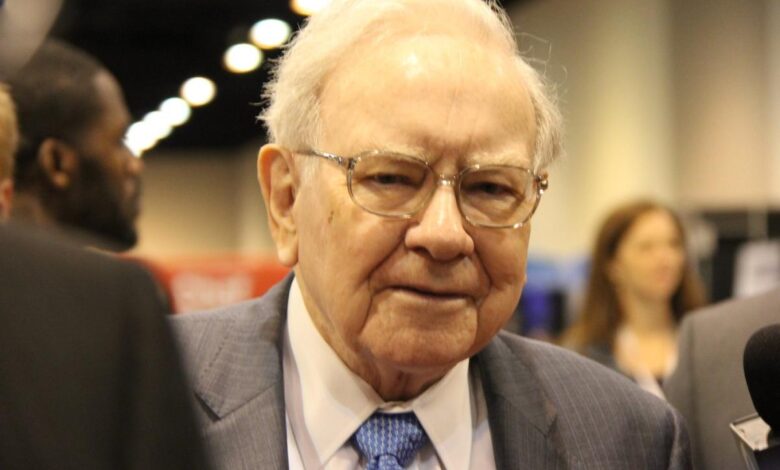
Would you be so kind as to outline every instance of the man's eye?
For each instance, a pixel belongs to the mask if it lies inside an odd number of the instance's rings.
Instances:
[[[477,187],[471,189],[491,195],[499,195],[504,194],[509,192],[508,188],[504,186],[492,183],[481,183],[475,186]]]
[[[368,180],[379,185],[388,186],[393,185],[397,185],[412,186],[416,183],[409,177],[405,175],[400,174],[386,173],[376,173],[378,174],[370,175]]]
[[[499,197],[514,195],[515,192],[512,188],[505,185],[492,182],[477,182],[469,184],[466,190],[469,194],[476,195]]]

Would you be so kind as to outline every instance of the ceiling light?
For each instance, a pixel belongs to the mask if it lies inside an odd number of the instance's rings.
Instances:
[[[157,140],[163,139],[169,135],[172,130],[172,126],[168,121],[163,113],[159,111],[153,111],[144,115],[143,122],[147,124],[149,129]]]
[[[262,52],[252,44],[242,43],[234,45],[227,49],[224,55],[224,65],[230,72],[237,73],[246,73],[254,70],[258,68],[262,60]]]
[[[159,110],[163,115],[168,123],[172,126],[179,126],[187,122],[191,115],[191,109],[189,104],[184,100],[178,97],[174,97],[164,100],[160,105]]]
[[[141,156],[143,152],[150,149],[156,144],[158,140],[152,127],[146,121],[140,121],[131,125],[128,129],[125,136],[125,143],[130,150],[137,156]]]
[[[264,49],[270,49],[277,48],[283,45],[289,38],[292,30],[288,23],[278,19],[266,19],[257,22],[250,30],[250,37],[253,43],[257,46]]]
[[[134,157],[139,158],[143,157],[144,150],[141,149],[138,144],[134,142],[127,138],[124,139],[124,144],[129,150]]]
[[[202,106],[212,101],[216,93],[216,87],[213,81],[204,77],[193,77],[184,82],[180,91],[181,97],[194,107]]]
[[[304,16],[308,16],[316,13],[320,11],[327,6],[330,2],[330,0],[291,0],[290,6],[293,11],[298,14]]]

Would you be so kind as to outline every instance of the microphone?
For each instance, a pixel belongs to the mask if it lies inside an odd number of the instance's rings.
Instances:
[[[730,425],[749,470],[780,469],[780,396],[780,324],[774,324],[762,328],[753,334],[747,342],[743,356],[743,368],[750,396],[757,413],[737,420]]]

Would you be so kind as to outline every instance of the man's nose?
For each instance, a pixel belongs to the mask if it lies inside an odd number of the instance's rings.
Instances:
[[[464,221],[460,212],[453,187],[445,185],[437,187],[429,203],[416,217],[418,223],[410,227],[406,232],[405,241],[408,248],[427,251],[434,260],[445,261],[454,259],[460,256],[470,256],[474,250],[474,242],[470,234],[465,230]]]

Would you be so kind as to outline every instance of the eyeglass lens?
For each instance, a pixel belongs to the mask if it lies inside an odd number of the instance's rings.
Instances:
[[[350,191],[355,202],[367,210],[381,215],[396,216],[410,215],[420,210],[435,190],[437,177],[428,166],[414,159],[391,155],[374,155],[356,161],[350,173]],[[534,178],[529,172],[519,167],[503,166],[491,166],[483,168],[470,168],[461,175],[459,189],[459,204],[464,216],[473,223],[488,225],[510,225],[525,221],[534,208],[536,197]]]

